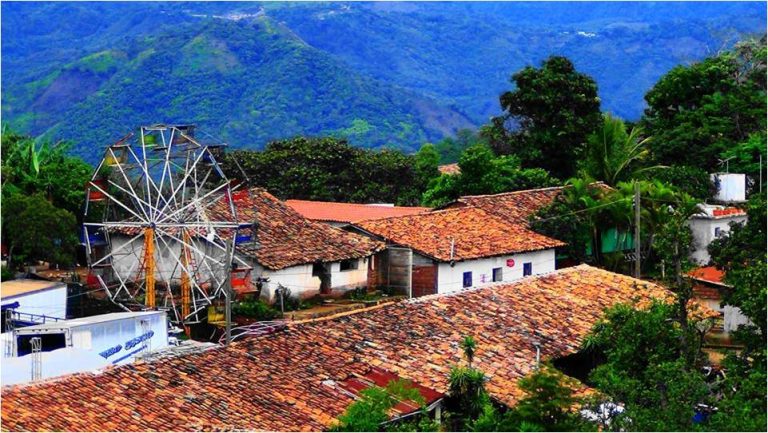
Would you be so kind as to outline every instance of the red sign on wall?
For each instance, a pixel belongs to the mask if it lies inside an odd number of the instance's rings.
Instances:
[[[515,263],[514,259],[507,259],[506,262],[506,266],[509,267],[514,267]]]

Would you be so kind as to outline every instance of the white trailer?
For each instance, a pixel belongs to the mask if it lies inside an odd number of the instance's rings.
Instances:
[[[103,358],[108,364],[117,365],[132,362],[136,357],[168,346],[168,319],[165,311],[141,311],[135,312],[111,313],[20,328],[13,331],[13,345],[12,356],[21,357],[28,356],[32,352],[31,339],[38,337],[42,343],[42,351],[55,353],[59,349],[70,348],[77,352],[90,352]],[[60,369],[70,371],[72,367],[66,365],[69,359],[76,359],[70,356],[59,359],[51,358],[51,363],[62,364]],[[54,372],[55,368],[49,368]]]

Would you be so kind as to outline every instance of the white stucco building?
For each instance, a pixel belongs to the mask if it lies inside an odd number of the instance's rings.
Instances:
[[[565,244],[529,230],[524,224],[505,221],[477,207],[462,207],[406,216],[357,222],[352,229],[387,242],[387,250],[375,256],[369,279],[372,285],[394,288],[413,297],[439,293],[449,293],[472,287],[477,287],[496,282],[509,282],[528,276],[555,271],[555,249]]]
[[[691,254],[691,258],[696,264],[705,265],[709,263],[710,257],[707,248],[712,241],[717,238],[725,235],[730,229],[731,223],[742,224],[747,221],[747,213],[742,209],[717,205],[712,205],[703,204],[699,205],[701,212],[691,217],[688,223],[691,229],[693,238],[692,243],[693,250]]]

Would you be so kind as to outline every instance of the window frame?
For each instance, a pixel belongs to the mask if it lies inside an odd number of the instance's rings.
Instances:
[[[523,263],[523,276],[529,276],[533,275],[533,262],[525,262],[527,263]]]
[[[347,272],[357,270],[359,269],[359,259],[344,259],[339,262],[339,268],[340,272]],[[344,267],[345,263],[349,266],[346,268]]]
[[[472,271],[467,271],[463,272],[463,277],[462,284],[463,288],[467,288],[472,287],[472,282],[473,278]],[[469,284],[466,284],[468,280]]]
[[[492,282],[499,282],[503,281],[503,267],[499,267],[495,268],[492,268]],[[499,275],[497,280],[497,271]]]

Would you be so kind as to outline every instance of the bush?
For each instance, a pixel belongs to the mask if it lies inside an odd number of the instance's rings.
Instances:
[[[13,279],[14,277],[14,273],[6,266],[2,266],[0,270],[0,281],[4,281]]]
[[[281,284],[279,284],[275,294],[276,296],[274,305],[277,310],[281,305],[281,296],[282,298],[282,303],[283,311],[294,311],[299,310],[305,308],[303,301],[298,297],[291,294],[291,290]]]
[[[237,315],[256,319],[257,320],[270,320],[278,318],[281,315],[279,311],[260,300],[254,300],[252,301],[243,301],[233,304],[232,309],[233,315]]]

